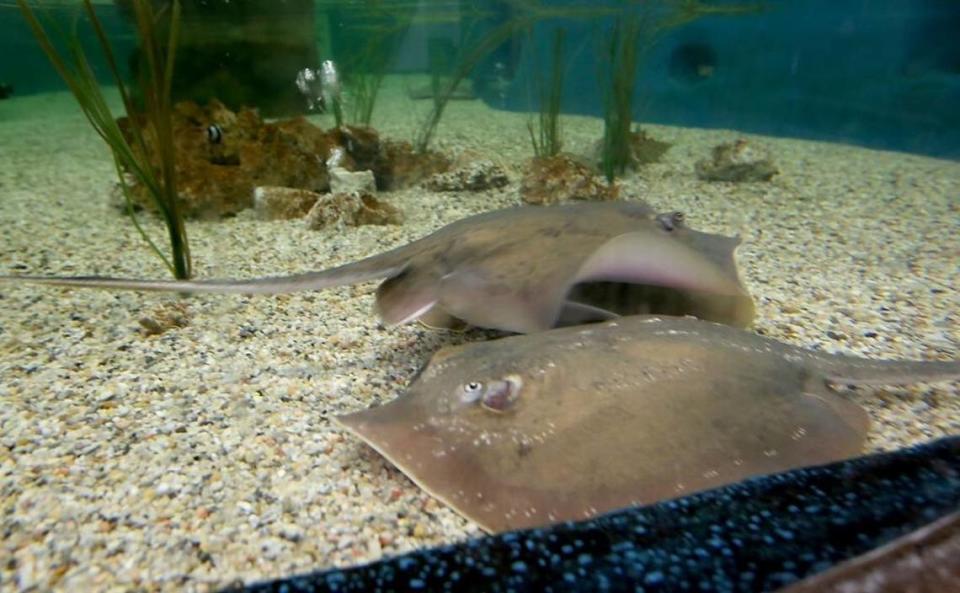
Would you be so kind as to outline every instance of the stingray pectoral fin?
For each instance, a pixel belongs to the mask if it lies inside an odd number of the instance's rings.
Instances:
[[[862,445],[869,431],[871,421],[869,415],[865,409],[857,403],[839,396],[828,388],[824,382],[811,378],[805,386],[803,397],[815,399],[832,416],[837,418],[842,425],[849,429],[845,431],[836,431],[835,435],[839,437],[841,433],[847,435],[847,440],[855,443],[859,442],[859,445],[843,445],[863,448]]]
[[[438,306],[434,306],[418,317],[417,321],[424,326],[428,328],[449,330],[457,332],[464,331],[468,325],[462,320],[448,313]]]
[[[738,272],[734,255],[737,248],[742,242],[739,236],[728,236],[698,231],[687,227],[674,231],[673,236],[678,240],[702,254],[731,276],[736,277]]]
[[[426,421],[427,411],[418,409],[405,395],[385,405],[337,417],[333,421],[372,447],[423,490],[454,509],[462,515],[476,522],[487,532],[496,532],[505,528],[503,507],[510,501],[510,488],[494,488],[497,479],[477,464],[466,447],[455,447],[455,435],[444,435]]]
[[[688,296],[694,316],[701,319],[721,323],[732,326],[744,328],[749,326],[755,317],[755,305],[752,298],[745,293],[734,295],[694,292],[689,292]]]
[[[444,276],[440,283],[440,306],[450,314],[474,326],[519,333],[530,333],[547,330],[554,326],[563,306],[568,286],[564,278],[559,281],[555,278],[529,277],[497,270],[473,269],[460,269]]]
[[[418,319],[425,315],[436,306],[438,299],[436,295],[436,282],[428,276],[407,270],[386,280],[379,285],[376,294],[376,309],[385,324],[389,326],[404,324]]]
[[[743,295],[744,291],[737,278],[714,261],[671,237],[648,231],[641,231],[620,235],[608,241],[587,258],[578,271],[573,283],[596,281],[630,282],[727,295]]]

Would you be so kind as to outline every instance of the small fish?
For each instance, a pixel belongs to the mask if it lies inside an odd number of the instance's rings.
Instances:
[[[303,68],[296,74],[295,83],[299,91],[306,98],[308,110],[324,113],[329,109],[334,109],[341,99],[342,86],[338,70],[333,60],[324,60],[318,69]]]
[[[621,510],[594,519],[488,537],[415,552],[353,568],[329,570],[231,588],[229,592],[372,593],[407,591],[478,593],[537,592],[681,592],[756,593],[774,591],[877,548],[956,511],[960,505],[960,437],[953,436],[902,450],[755,478],[702,493],[644,507]],[[941,562],[956,566],[956,557]],[[926,589],[931,592],[957,589]]]
[[[10,97],[14,93],[14,89],[13,85],[6,83],[0,83],[0,100],[6,99]]]
[[[310,111],[319,110],[321,113],[325,111],[325,107],[321,90],[321,85],[317,74],[313,69],[307,68],[302,68],[297,74],[295,81],[298,91],[303,95],[307,102],[307,106]]]
[[[324,60],[321,64],[319,71],[319,77],[324,105],[332,106],[335,102],[340,100],[342,90],[339,72],[333,60]]]
[[[222,128],[216,124],[212,124],[206,128],[206,133],[209,144],[221,144],[223,137],[223,133]]]

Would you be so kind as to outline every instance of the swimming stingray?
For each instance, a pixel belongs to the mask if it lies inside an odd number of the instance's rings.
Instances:
[[[632,316],[611,321],[447,348],[438,351],[403,395],[385,405],[336,418],[339,423],[377,450],[425,490],[491,532],[585,518],[612,509],[658,501],[740,480],[746,477],[851,457],[860,453],[869,427],[866,411],[827,388],[827,384],[893,384],[960,377],[960,361],[878,361],[806,351],[724,325],[684,318]]]
[[[520,333],[544,330],[551,327],[638,313],[686,314],[743,327],[752,321],[754,306],[738,277],[733,255],[739,239],[695,231],[684,226],[680,213],[656,215],[648,206],[637,202],[607,202],[544,207],[528,206],[495,211],[456,221],[419,240],[360,261],[325,270],[289,276],[239,280],[166,281],[89,277],[0,276],[0,281],[28,281],[67,286],[191,292],[278,293],[317,289],[385,278],[376,295],[378,313],[388,325],[418,320],[432,326],[450,327],[462,323]]]

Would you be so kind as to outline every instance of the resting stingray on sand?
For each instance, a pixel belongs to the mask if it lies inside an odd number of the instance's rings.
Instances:
[[[761,474],[852,457],[861,453],[870,423],[864,409],[829,389],[828,384],[897,384],[960,378],[960,361],[891,361],[862,359],[803,350],[724,325],[687,318],[632,316],[612,321],[441,349],[426,366],[404,394],[387,404],[335,419],[381,453],[417,484],[491,533],[585,518],[614,509],[676,497]]]
[[[754,303],[739,280],[733,254],[740,239],[695,231],[685,226],[680,213],[657,214],[640,202],[606,202],[544,207],[524,206],[485,213],[457,221],[407,245],[342,266],[298,275],[239,280],[164,281],[93,277],[0,276],[0,282],[30,282],[64,286],[163,291],[238,293],[279,293],[320,289],[383,278],[376,295],[378,313],[388,325],[418,320],[435,327],[452,327],[462,323],[520,333],[540,331],[554,327],[641,313],[688,315],[738,326],[747,326],[754,316]]]

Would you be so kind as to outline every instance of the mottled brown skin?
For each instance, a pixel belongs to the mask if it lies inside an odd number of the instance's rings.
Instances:
[[[754,313],[754,304],[739,280],[733,254],[739,239],[690,230],[676,214],[657,216],[647,205],[635,202],[573,204],[548,207],[518,207],[481,214],[452,223],[415,242],[344,266],[298,275],[241,280],[166,281],[87,277],[70,278],[25,276],[0,276],[0,282],[24,281],[64,286],[191,292],[276,293],[318,289],[384,278],[377,292],[377,310],[387,324],[399,324],[419,319],[430,325],[448,327],[462,323],[520,333],[638,313],[687,314],[739,326],[749,325]]]
[[[386,405],[337,418],[342,425],[379,451],[417,484],[487,530],[495,532],[584,518],[629,505],[650,503],[741,480],[746,477],[847,458],[860,454],[869,427],[866,411],[827,388],[826,383],[895,383],[960,377],[960,362],[873,361],[806,351],[724,325],[683,318],[633,316],[593,325],[573,327],[444,349],[437,353],[404,395]]]

